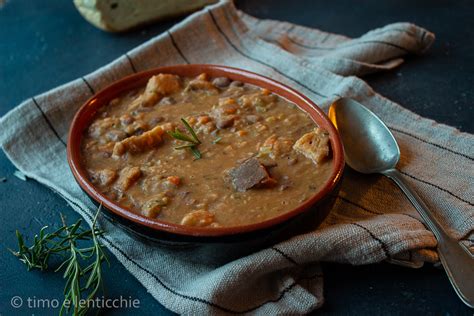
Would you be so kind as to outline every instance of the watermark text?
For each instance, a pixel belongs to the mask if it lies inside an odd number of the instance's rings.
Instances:
[[[90,299],[80,299],[77,304],[79,308],[97,309],[101,309],[105,308],[110,309],[136,309],[140,308],[140,299],[130,297],[107,298],[103,296],[101,297],[97,297]],[[68,309],[73,307],[73,302],[69,300],[65,300],[53,298],[40,298],[35,296],[29,297],[13,296],[10,302],[12,307],[16,309],[20,308],[37,309],[54,309],[61,308],[64,302],[64,308]]]

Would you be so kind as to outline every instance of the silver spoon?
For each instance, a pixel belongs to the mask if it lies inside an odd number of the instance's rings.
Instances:
[[[437,219],[417,194],[411,190],[399,172],[395,167],[400,157],[399,147],[395,139],[385,124],[373,113],[361,104],[352,99],[342,98],[332,104],[329,110],[329,117],[340,133],[344,146],[346,163],[357,171],[365,174],[380,173],[392,179],[401,189],[412,203],[436,238],[438,242],[438,254],[450,281],[456,292],[463,302],[470,307],[474,309],[474,256],[456,240],[449,236]]]

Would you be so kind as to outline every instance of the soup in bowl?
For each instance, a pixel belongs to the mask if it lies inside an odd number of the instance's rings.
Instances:
[[[104,89],[91,99],[78,111],[71,127],[68,145],[68,158],[74,176],[83,189],[96,201],[120,217],[152,229],[180,235],[203,236],[218,236],[256,231],[280,224],[306,211],[335,191],[340,180],[344,163],[341,143],[337,132],[324,114],[308,99],[294,90],[270,79],[245,71],[228,67],[207,65],[182,65],[162,68],[130,76]]]

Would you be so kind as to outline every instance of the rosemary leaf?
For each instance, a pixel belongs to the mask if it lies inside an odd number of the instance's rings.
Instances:
[[[200,151],[194,146],[189,148],[191,149],[191,150],[196,159],[196,160],[201,159],[202,156]]]
[[[190,133],[193,137],[196,143],[199,144],[201,143],[193,129],[189,124],[184,118],[181,118],[182,123],[184,124],[186,128]]]
[[[178,150],[190,148],[193,147],[194,147],[197,145],[191,144],[189,144],[185,145],[181,145],[173,148]]]
[[[222,140],[222,137],[218,137],[211,142],[214,144],[216,144]]]
[[[176,139],[195,144],[197,144],[194,139],[186,135],[181,133],[178,129],[175,129],[175,131],[168,131],[167,133],[172,137]]]

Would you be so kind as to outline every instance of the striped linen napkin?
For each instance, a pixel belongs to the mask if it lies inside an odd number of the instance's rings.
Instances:
[[[0,143],[12,163],[28,177],[44,184],[59,194],[90,223],[96,208],[75,182],[66,162],[66,142],[69,125],[77,108],[93,94],[123,76],[158,66],[188,63],[204,63],[221,64],[246,69],[278,80],[302,92],[326,110],[331,103],[342,96],[356,99],[378,114],[392,130],[400,145],[402,156],[398,166],[408,182],[426,202],[453,236],[472,249],[474,220],[473,203],[474,189],[473,136],[416,115],[376,93],[362,80],[356,77],[372,72],[392,69],[404,61],[400,58],[408,53],[418,54],[427,50],[434,40],[434,34],[409,23],[396,23],[374,30],[354,39],[284,22],[257,19],[236,10],[231,2],[224,1],[195,13],[168,31],[136,48],[95,72],[25,101],[1,119]],[[224,264],[209,263],[196,257],[194,250],[165,248],[135,240],[104,219],[100,223],[107,232],[102,241],[108,248],[160,303],[172,311],[182,314],[208,313],[217,314],[304,314],[319,307],[323,302],[322,290],[323,278],[318,263],[322,261],[339,262],[360,265],[386,260],[418,266],[424,262],[436,262],[438,258],[435,251],[436,241],[402,193],[386,178],[379,176],[362,176],[348,171],[334,209],[319,229],[296,237],[253,254]]]

